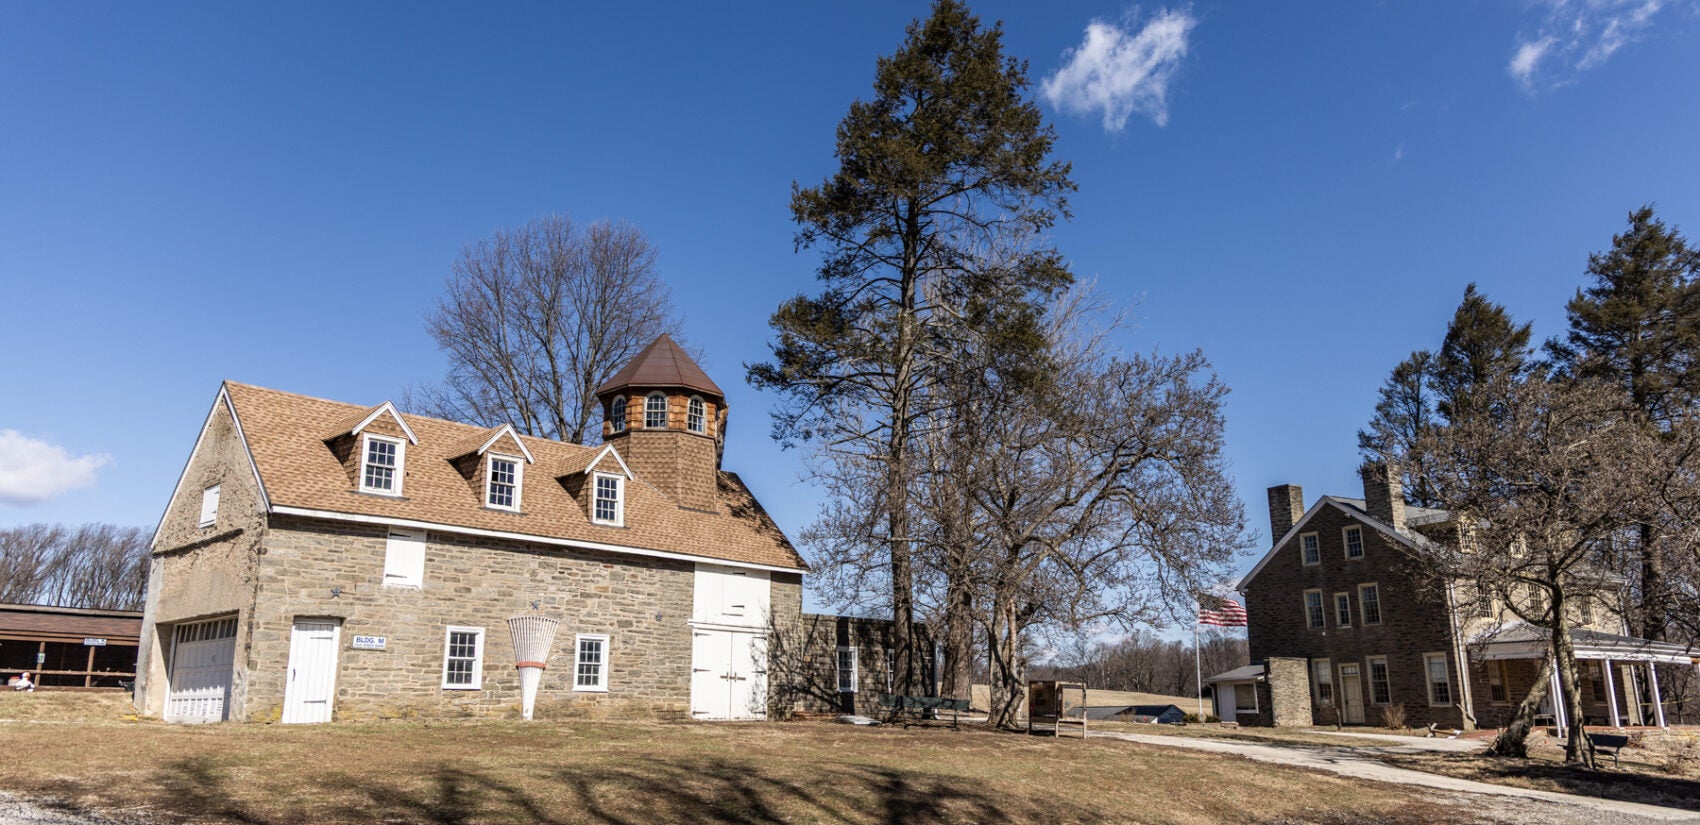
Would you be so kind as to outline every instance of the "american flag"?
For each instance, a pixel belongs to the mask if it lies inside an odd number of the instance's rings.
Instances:
[[[1216,599],[1206,597],[1205,601],[1201,602],[1198,615],[1198,624],[1220,627],[1247,627],[1247,614],[1245,608],[1233,600],[1224,598]],[[1214,607],[1207,606],[1213,601]]]

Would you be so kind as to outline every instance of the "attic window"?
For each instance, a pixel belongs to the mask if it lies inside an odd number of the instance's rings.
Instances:
[[[400,496],[402,476],[400,472],[404,456],[405,446],[403,440],[366,434],[364,448],[362,452],[361,482],[360,491]]]
[[[498,509],[519,510],[519,494],[522,469],[518,459],[491,455],[488,462],[486,498],[487,506]]]
[[[623,525],[623,477],[598,473],[595,478],[593,509],[593,519],[595,523],[617,526]]]
[[[702,398],[693,396],[689,401],[687,415],[687,429],[693,433],[706,433],[705,418],[705,404]]]
[[[627,427],[627,399],[623,396],[616,396],[611,403],[610,415],[609,419],[612,431],[617,433],[625,431]]]
[[[213,526],[216,522],[221,486],[216,484],[204,489],[198,526],[203,527]]]
[[[645,404],[645,416],[644,425],[646,429],[660,429],[665,428],[667,421],[667,397],[658,392],[647,396]]]
[[[1345,527],[1343,532],[1346,558],[1351,559],[1360,559],[1364,557],[1364,547],[1361,527],[1355,526]]]

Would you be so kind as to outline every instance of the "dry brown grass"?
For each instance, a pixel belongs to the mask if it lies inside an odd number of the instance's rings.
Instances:
[[[0,723],[0,789],[61,799],[81,808],[163,822],[326,823],[928,823],[1468,822],[1470,810],[1422,800],[1403,790],[1205,754],[1187,754],[1110,740],[1057,739],[971,730],[864,728],[822,723],[689,724],[564,722],[348,723],[321,726],[229,725],[190,727],[126,721],[100,710],[93,720]],[[0,718],[18,718],[12,702],[4,702]]]
[[[1592,770],[1564,765],[1561,750],[1552,748],[1531,748],[1531,758],[1526,760],[1490,756],[1485,754],[1435,753],[1400,755],[1380,755],[1380,759],[1390,764],[1449,776],[1517,787],[1583,795],[1700,811],[1700,782],[1661,774],[1655,767],[1624,758],[1621,769],[1612,768],[1610,758],[1605,756],[1604,769]]]

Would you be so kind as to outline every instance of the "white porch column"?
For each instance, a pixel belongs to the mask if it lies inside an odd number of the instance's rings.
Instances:
[[[1629,704],[1632,711],[1632,723],[1638,726],[1645,725],[1644,708],[1640,700],[1639,686],[1633,663],[1622,665],[1625,678],[1626,694],[1629,698]]]
[[[1554,660],[1550,680],[1549,694],[1551,698],[1551,706],[1558,737],[1562,738],[1566,736],[1567,721],[1565,711],[1561,680],[1558,671],[1558,664]]]
[[[1654,709],[1654,714],[1657,725],[1661,728],[1667,727],[1660,692],[1655,663],[1648,662],[1646,666],[1648,673],[1650,687]]]
[[[1616,729],[1621,727],[1615,684],[1612,670],[1613,666],[1611,660],[1607,659],[1602,661],[1601,669],[1603,675],[1608,702],[1610,724]]]

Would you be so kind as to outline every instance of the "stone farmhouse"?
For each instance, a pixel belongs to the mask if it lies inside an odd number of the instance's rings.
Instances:
[[[1250,658],[1259,666],[1215,678],[1224,697],[1237,688],[1241,721],[1264,724],[1383,724],[1383,709],[1402,709],[1406,725],[1462,728],[1505,725],[1538,674],[1541,661],[1549,656],[1546,638],[1533,627],[1503,618],[1496,605],[1484,610],[1463,581],[1443,585],[1420,573],[1411,551],[1458,527],[1451,513],[1406,505],[1398,475],[1379,463],[1362,467],[1363,498],[1323,496],[1307,509],[1299,485],[1278,485],[1267,490],[1274,545],[1238,585],[1248,613]],[[1616,616],[1580,601],[1572,618],[1587,724],[1665,724],[1654,665],[1700,668],[1700,662],[1683,646],[1628,637]],[[1544,706],[1545,721],[1565,725],[1563,707]]]
[[[765,718],[770,707],[767,650],[770,628],[800,627],[804,561],[737,475],[720,468],[728,419],[724,393],[669,337],[661,337],[597,391],[603,410],[603,445],[589,447],[518,434],[511,426],[487,428],[401,413],[392,403],[358,406],[228,382],[221,386],[156,533],[141,637],[135,698],[139,711],[171,721],[321,721],[362,718],[517,713],[520,686],[507,619],[536,614],[561,621],[536,701],[538,713],[721,719]],[[827,686],[785,685],[793,710],[858,705],[853,695],[884,660],[878,622],[855,643],[844,634],[800,655],[814,664],[790,671],[816,674]]]

